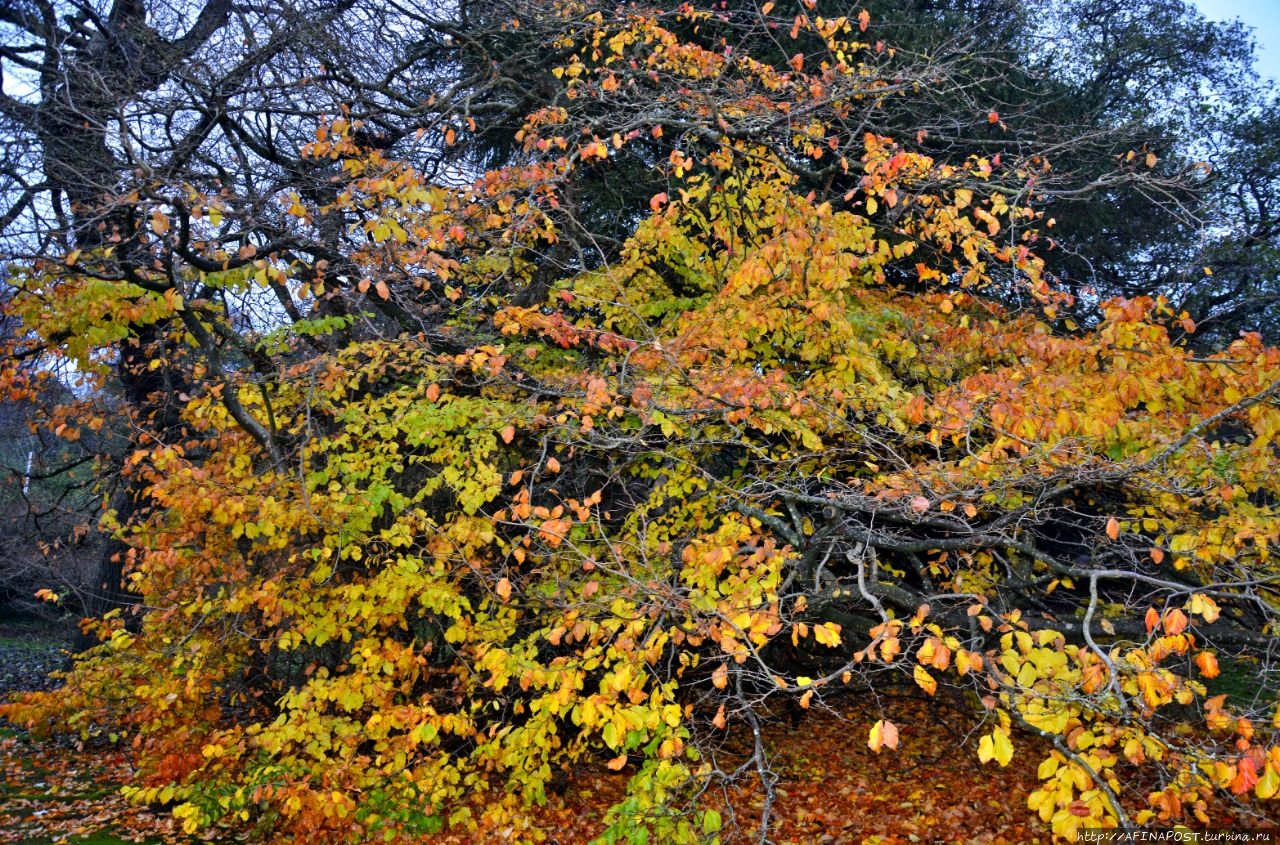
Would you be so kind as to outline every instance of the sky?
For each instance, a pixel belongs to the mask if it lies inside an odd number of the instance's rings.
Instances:
[[[1196,4],[1204,15],[1211,20],[1229,20],[1238,19],[1252,28],[1257,47],[1257,69],[1261,77],[1269,77],[1273,85],[1280,83],[1280,0],[1195,0]]]

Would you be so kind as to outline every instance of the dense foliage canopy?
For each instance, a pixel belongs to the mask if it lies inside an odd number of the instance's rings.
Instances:
[[[26,697],[0,712],[34,730],[106,735],[132,749],[141,775],[133,799],[169,803],[190,831],[222,825],[310,842],[411,838],[449,825],[521,830],[560,770],[597,758],[630,775],[627,798],[609,810],[606,841],[707,841],[725,824],[705,798],[726,781],[755,774],[764,793],[763,840],[775,782],[757,726],[768,714],[902,682],[929,696],[953,694],[984,716],[977,758],[1004,766],[1038,736],[1045,750],[1030,808],[1063,839],[1084,825],[1206,823],[1224,799],[1264,807],[1280,792],[1276,669],[1280,352],[1251,331],[1214,350],[1194,347],[1195,318],[1158,283],[1144,296],[1104,298],[1054,257],[1055,230],[1092,195],[1108,221],[1117,197],[1165,211],[1208,190],[1113,118],[1119,96],[1072,123],[1047,127],[1035,99],[1070,76],[1042,75],[1016,39],[989,54],[892,46],[867,10],[724,3],[659,7],[539,0],[409,14],[388,3],[328,2],[315,14],[209,0],[189,28],[127,1],[98,16],[86,5],[63,32],[47,3],[21,4],[0,19],[54,46],[1,54],[37,74],[39,92],[4,96],[5,115],[39,137],[40,170],[7,216],[33,254],[12,267],[14,333],[0,379],[9,401],[33,401],[60,361],[82,383],[40,423],[68,441],[115,429],[123,438],[107,562],[123,574],[127,601],[89,624],[102,643],[81,656],[58,693]],[[725,766],[715,736],[746,727],[757,739],[747,770]],[[886,712],[864,735],[877,752],[929,724],[896,724]],[[1248,695],[1214,692],[1223,667],[1253,679]],[[1124,272],[1156,249],[1131,241]]]

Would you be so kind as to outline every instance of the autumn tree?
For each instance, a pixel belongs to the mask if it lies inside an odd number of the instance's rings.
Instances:
[[[22,359],[59,358],[126,387],[135,435],[119,469],[140,506],[111,515],[135,606],[90,624],[102,644],[82,656],[57,694],[28,696],[0,712],[29,729],[112,736],[135,755],[134,801],[168,803],[190,832],[220,826],[310,842],[410,839],[448,826],[535,834],[531,815],[559,770],[597,760],[628,776],[627,797],[608,810],[603,841],[708,841],[727,823],[710,797],[729,780],[753,776],[764,794],[760,840],[766,842],[777,777],[756,727],[781,705],[817,709],[844,690],[907,684],[925,697],[953,693],[983,720],[975,753],[986,764],[1041,753],[1032,809],[1065,840],[1083,825],[1209,823],[1228,801],[1262,808],[1280,791],[1274,652],[1277,618],[1275,437],[1280,429],[1280,353],[1252,333],[1211,354],[1191,349],[1192,317],[1160,297],[1112,298],[1071,324],[1080,307],[1042,260],[1051,234],[1044,204],[1075,190],[1170,183],[1139,148],[1081,184],[1057,173],[1044,150],[924,150],[922,139],[876,131],[884,115],[928,90],[965,90],[969,65],[918,56],[877,39],[866,10],[630,6],[530,2],[483,6],[485,41],[459,15],[397,20],[380,86],[343,71],[340,41],[332,64],[286,63],[301,48],[280,9],[206,6],[209,43],[240,14],[236,38],[280,50],[227,65],[258,75],[210,112],[189,168],[119,167],[124,142],[88,128],[124,183],[70,204],[68,223],[92,212],[90,232],[67,228],[21,267],[13,305]],[[745,727],[755,743],[746,769],[726,764],[711,736]],[[188,113],[118,120],[134,151]],[[902,731],[928,731],[885,714],[864,728],[871,748],[890,753]],[[606,222],[611,186],[629,187],[634,173],[658,190]],[[1211,688],[1223,666],[1252,674],[1258,695],[1233,699]],[[550,63],[513,49],[517,77],[483,60],[505,44],[536,44]],[[53,180],[14,217],[60,213]],[[62,410],[46,425],[70,438],[98,417]],[[106,33],[136,7],[117,3],[108,17],[68,26]],[[29,389],[29,372],[7,364],[3,384],[13,395]],[[296,84],[305,96],[249,102],[257,84],[281,93]],[[217,74],[129,91],[173,93]],[[1018,118],[982,110],[971,120],[996,128]],[[331,24],[369,7],[334,3]],[[127,392],[132,378],[160,379],[142,396]]]
[[[884,0],[867,5],[872,19],[866,39],[891,46],[902,64],[921,58],[935,70],[911,97],[888,98],[858,113],[867,131],[896,139],[905,150],[953,160],[970,156],[1040,158],[1052,166],[1038,174],[1036,206],[1054,220],[1052,249],[1042,250],[1047,270],[1078,296],[1081,319],[1108,297],[1164,296],[1203,325],[1196,343],[1231,342],[1241,330],[1262,331],[1270,342],[1276,296],[1271,256],[1275,254],[1273,214],[1277,159],[1266,139],[1274,134],[1274,106],[1253,70],[1253,43],[1242,24],[1210,22],[1190,3],[1075,0],[1048,5],[1005,0]],[[610,168],[579,176],[577,216],[606,244],[612,244],[653,192],[650,165],[670,153],[669,139],[649,139],[621,150]],[[709,49],[732,47],[775,65],[809,49],[804,34],[780,42],[755,25],[759,4],[726,2],[712,18],[676,30],[681,38]],[[520,122],[509,117],[492,125],[480,119],[481,148],[490,164],[505,160]],[[839,197],[858,186],[813,161],[795,174],[824,199]],[[465,54],[485,64],[541,36],[514,29],[488,49]],[[525,103],[551,99],[557,91],[543,67],[526,77]],[[467,31],[474,37],[505,9],[481,3]],[[784,19],[808,10],[799,0],[783,0],[770,10]],[[891,230],[891,222],[871,214],[872,221]]]

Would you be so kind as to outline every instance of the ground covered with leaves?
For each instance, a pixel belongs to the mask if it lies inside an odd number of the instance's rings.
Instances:
[[[943,702],[850,693],[831,708],[802,714],[797,725],[785,714],[765,727],[779,780],[775,789],[773,841],[780,843],[1030,843],[1050,841],[1039,822],[1025,808],[1025,800],[1036,780],[1030,754],[1007,768],[978,771],[972,748],[957,755],[956,746],[971,746],[972,719]],[[0,723],[0,843],[52,843],[195,842],[163,807],[131,806],[117,790],[130,783],[134,773],[124,748],[109,745],[83,746],[70,742],[33,742],[23,733]],[[630,771],[611,771],[602,764],[570,773],[532,820],[549,833],[548,843],[584,843],[603,832],[603,810],[621,800]],[[0,621],[0,694],[52,687],[56,682],[47,675],[62,666],[70,632],[46,621],[24,619]],[[757,841],[764,793],[752,775],[721,797],[728,844]],[[898,750],[876,754],[865,743],[867,725],[882,717],[882,708],[905,724],[927,725],[931,728],[903,732]],[[470,832],[446,831],[428,839],[448,845],[460,845],[521,839],[520,831],[483,829]],[[728,730],[718,748],[722,769],[744,765],[752,743],[746,732]],[[215,841],[232,841],[224,832]]]
[[[65,661],[64,650],[69,643],[74,629],[51,620],[34,617],[0,606],[0,697],[11,692],[54,688],[57,682],[49,677],[50,673],[60,668]]]
[[[1048,833],[1025,808],[1025,798],[1036,782],[1030,754],[1006,769],[978,770],[972,751],[956,754],[956,745],[970,746],[971,721],[955,709],[935,701],[850,695],[828,710],[805,713],[797,725],[783,715],[765,728],[777,776],[772,841],[779,843],[1048,843]],[[10,728],[0,735],[4,801],[0,802],[0,842],[91,842],[95,843],[200,841],[184,835],[164,808],[128,806],[115,787],[129,783],[133,773],[123,749],[111,746],[79,747],[65,743],[36,743]],[[622,798],[629,771],[611,771],[602,764],[570,773],[531,820],[549,833],[547,843],[585,843],[602,832],[604,810]],[[751,773],[721,797],[727,844],[757,841],[764,793]],[[882,707],[907,724],[929,725],[929,730],[903,731],[898,750],[876,754],[866,746],[866,726],[880,717]],[[427,839],[449,845],[521,840],[525,834],[510,828],[502,830],[446,831]],[[730,730],[718,749],[722,769],[742,765],[751,746],[749,734]]]
[[[31,743],[25,735],[0,722],[0,843],[31,843],[72,842],[107,845],[124,842],[178,842],[184,837],[168,813],[127,805],[117,788],[129,782],[133,772],[120,748],[80,748],[68,743]],[[50,674],[65,666],[67,649],[75,635],[75,624],[34,615],[0,605],[0,699],[14,692],[55,689],[59,681]]]
[[[1021,754],[1006,768],[980,766],[974,754],[981,725],[956,702],[928,699],[904,689],[897,694],[849,692],[826,709],[780,715],[764,727],[776,776],[771,841],[780,845],[952,843],[1010,845],[1051,842],[1047,827],[1026,809],[1026,799],[1037,783],[1034,754]],[[110,745],[82,746],[70,741],[37,743],[5,724],[0,726],[0,843],[82,843],[112,845],[128,842],[167,843],[202,841],[186,835],[164,806],[131,806],[117,789],[130,783],[134,773],[125,748]],[[589,842],[604,831],[603,812],[623,798],[630,767],[614,772],[602,763],[568,773],[528,821],[547,833],[545,841],[551,845]],[[2,639],[5,693],[49,684],[42,671],[56,666],[63,653],[56,634],[4,626]],[[708,803],[723,813],[726,845],[759,842],[759,821],[766,794],[749,765],[736,785]],[[528,833],[509,827],[500,830],[446,831],[424,837],[424,841],[452,845],[528,840]],[[750,732],[730,729],[716,748],[718,766],[725,771],[749,764]],[[921,726],[902,730],[897,750],[875,753],[866,745],[867,725],[887,716],[899,724]],[[240,841],[225,832],[209,831],[203,841]],[[476,803],[500,799],[495,796],[476,796]],[[1259,824],[1240,817],[1242,827]]]

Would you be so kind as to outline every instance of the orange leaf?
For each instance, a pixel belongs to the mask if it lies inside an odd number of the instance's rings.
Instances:
[[[865,8],[859,12],[857,17],[859,24],[859,28],[861,32],[866,32],[870,21],[870,17],[869,13]]]
[[[1110,517],[1107,522],[1105,530],[1108,537],[1112,540],[1116,540],[1119,537],[1120,527],[1119,523],[1115,517]]]
[[[797,53],[787,62],[795,71],[799,72],[802,70],[804,63],[804,57],[801,53]]]
[[[1165,613],[1163,620],[1163,626],[1167,635],[1172,636],[1176,636],[1186,629],[1189,620],[1185,613],[1180,609],[1174,608]]]
[[[653,196],[650,201],[650,207],[655,213],[659,211],[663,205],[667,203],[668,197],[666,191]]]
[[[560,473],[561,465],[557,458],[553,457],[549,457],[546,463],[548,471],[552,473]]]
[[[433,383],[426,388],[425,397],[429,403],[434,403],[439,399],[441,392],[440,388],[438,384]]]
[[[1160,618],[1159,613],[1152,607],[1148,609],[1145,615],[1145,621],[1146,631],[1149,635],[1154,630],[1160,622]]]
[[[1259,779],[1254,760],[1247,756],[1241,758],[1237,766],[1237,774],[1230,784],[1230,788],[1233,793],[1239,795],[1251,791]]]
[[[878,753],[883,747],[892,750],[897,748],[899,739],[899,733],[895,724],[886,720],[878,720],[871,729],[868,741],[868,747]]]
[[[622,754],[612,759],[607,763],[607,767],[611,770],[615,771],[619,771],[624,768],[627,762],[627,754]]]
[[[1198,653],[1195,659],[1195,663],[1204,677],[1211,679],[1218,676],[1220,672],[1216,656],[1209,652],[1203,651]]]
[[[505,444],[509,444],[513,441],[515,433],[515,425],[509,424],[501,430],[500,435]]]

